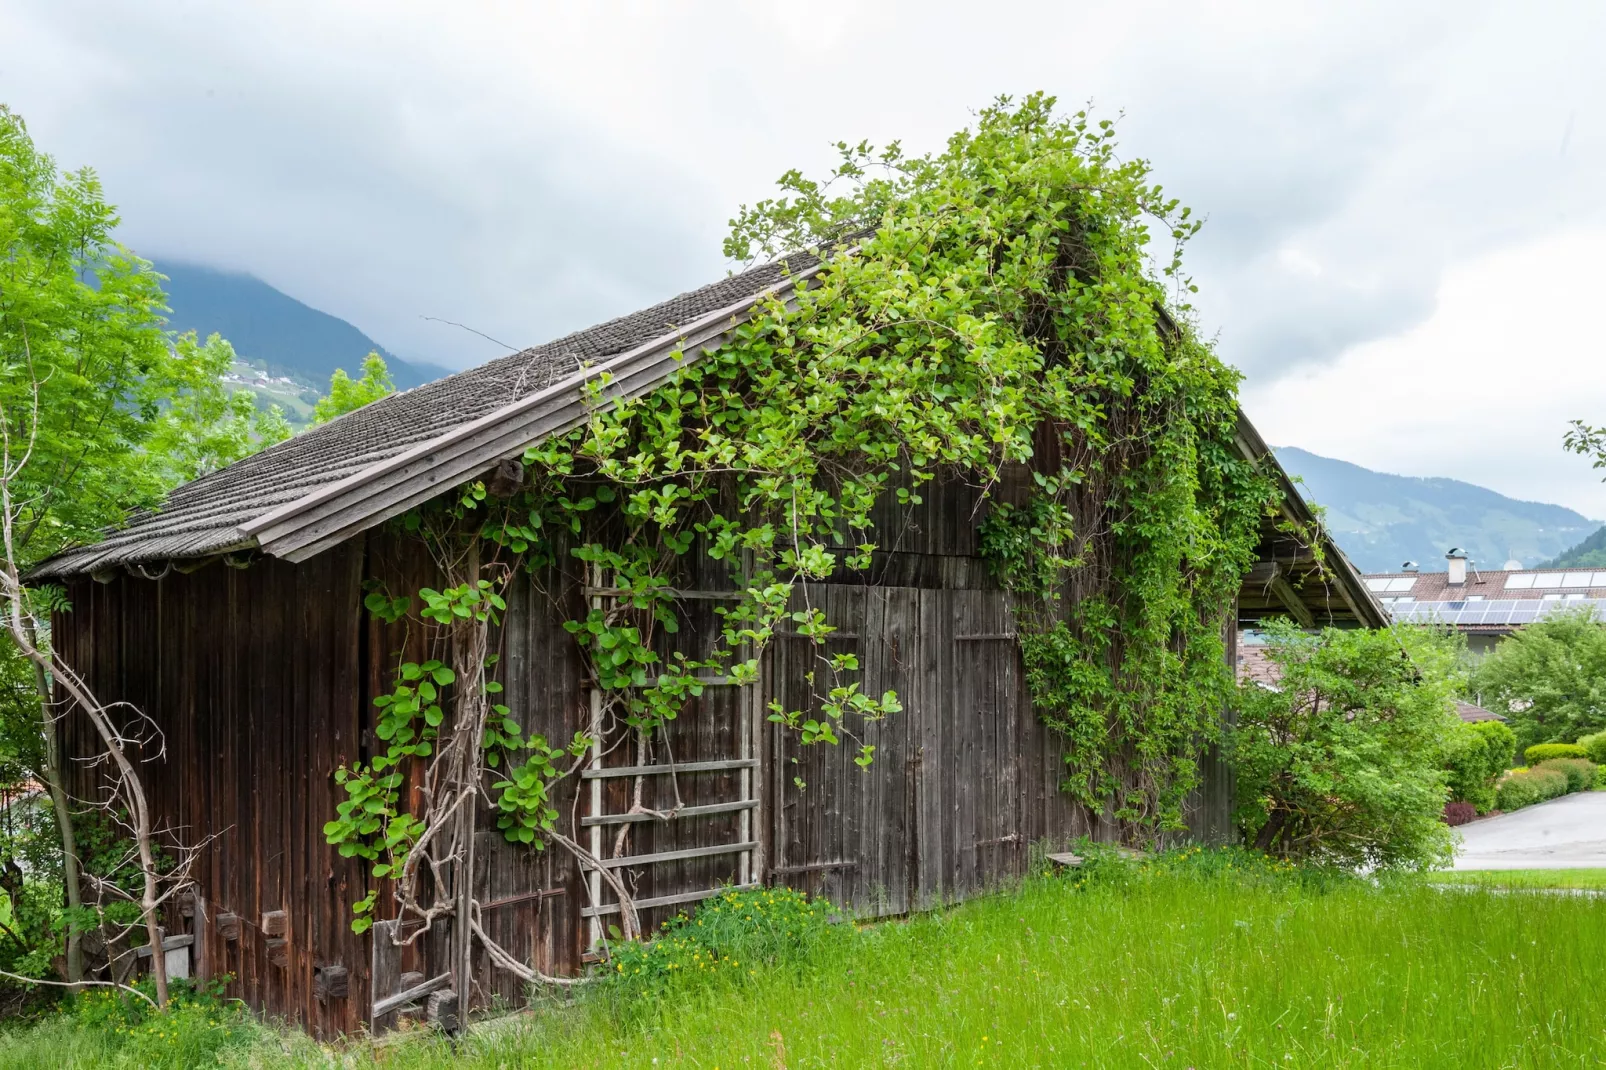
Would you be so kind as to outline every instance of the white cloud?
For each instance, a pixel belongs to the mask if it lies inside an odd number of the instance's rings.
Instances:
[[[1429,319],[1402,334],[1352,347],[1332,363],[1273,380],[1250,378],[1245,393],[1245,409],[1266,438],[1396,474],[1457,477],[1520,499],[1562,503],[1592,517],[1606,517],[1606,488],[1587,460],[1562,452],[1561,440],[1570,419],[1606,424],[1606,343],[1592,323],[1606,284],[1606,264],[1600,257],[1606,229],[1573,232],[1484,256],[1451,270],[1445,277]]]
[[[249,270],[307,302],[348,319],[403,355],[456,363],[495,356],[495,347],[421,317],[456,319],[517,345],[532,344],[705,282],[724,271],[718,243],[736,204],[763,196],[785,168],[827,166],[835,139],[902,139],[916,151],[931,149],[997,93],[1043,89],[1123,119],[1123,150],[1153,160],[1157,178],[1210,220],[1192,251],[1201,321],[1258,384],[1325,366],[1356,347],[1407,332],[1431,314],[1446,271],[1507,249],[1606,226],[1606,66],[1597,59],[1606,10],[1598,1],[1343,4],[1001,3],[817,0],[813,3],[320,3],[131,5],[89,0],[0,0],[0,98],[25,114],[38,141],[68,165],[94,163],[123,212],[127,240],[143,252]],[[1366,441],[1333,440],[1332,452],[1358,460]]]

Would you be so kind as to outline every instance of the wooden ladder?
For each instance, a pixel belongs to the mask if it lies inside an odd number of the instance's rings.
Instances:
[[[737,709],[738,754],[733,758],[606,767],[603,760],[603,692],[594,685],[589,691],[590,728],[593,741],[589,765],[581,771],[582,782],[589,784],[586,812],[580,824],[589,830],[588,850],[606,870],[733,854],[739,855],[735,889],[758,887],[762,874],[762,851],[754,818],[758,810],[759,763],[755,753],[762,713],[756,685],[744,688]],[[732,813],[738,814],[737,841],[610,858],[604,858],[604,828],[663,820],[651,814],[609,814],[604,807],[604,785],[609,779],[738,772],[736,799],[685,807],[674,813],[674,821]],[[603,942],[603,918],[620,913],[619,902],[605,902],[605,893],[612,891],[599,870],[593,867],[587,876],[589,896],[580,913],[588,920],[588,957],[596,957]],[[637,910],[696,902],[728,890],[731,885],[691,889],[634,900]],[[591,608],[601,610],[623,592],[605,585],[601,568],[592,565],[586,590]],[[676,590],[668,592],[680,600],[736,601],[743,597],[737,592]],[[709,677],[699,680],[704,687],[734,686],[728,677]]]

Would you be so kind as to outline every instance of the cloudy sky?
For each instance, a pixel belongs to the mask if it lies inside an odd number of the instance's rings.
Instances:
[[[727,270],[718,244],[735,206],[762,196],[783,169],[827,166],[835,139],[901,139],[914,150],[933,148],[995,95],[1043,89],[1121,120],[1123,152],[1150,160],[1167,188],[1209,219],[1191,254],[1202,316],[1224,356],[1245,372],[1247,409],[1268,439],[1405,475],[1450,475],[1606,518],[1606,490],[1586,463],[1559,450],[1568,418],[1606,422],[1606,344],[1596,323],[1606,276],[1600,252],[1606,233],[1606,5],[1598,3],[980,3],[480,4],[295,2],[143,4],[0,0],[0,98],[25,116],[37,141],[67,166],[93,164],[124,215],[123,239],[146,255],[250,271],[305,302],[350,320],[402,356],[460,366],[500,354],[498,346],[424,317],[454,320],[522,347],[707,282]]]

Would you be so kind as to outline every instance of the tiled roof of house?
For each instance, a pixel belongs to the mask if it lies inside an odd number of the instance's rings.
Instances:
[[[1268,687],[1276,687],[1280,678],[1280,672],[1276,664],[1268,655],[1268,648],[1263,645],[1242,644],[1238,650],[1235,676],[1239,682],[1255,682]]]
[[[1474,570],[1469,568],[1463,585],[1450,585],[1448,572],[1435,572],[1366,574],[1365,579],[1373,593],[1384,599],[1407,597],[1416,601],[1457,601],[1480,596],[1486,599],[1516,599],[1577,596],[1606,599],[1606,570],[1523,570],[1501,571]]]
[[[650,307],[375,402],[174,490],[160,510],[139,513],[98,543],[63,553],[33,571],[35,577],[54,577],[219,553],[255,545],[240,526],[494,411],[574,373],[583,363],[600,361],[669,334],[685,324],[779,285],[789,271],[801,271],[819,263],[814,256],[799,254],[721,280]]]
[[[1457,701],[1457,714],[1463,722],[1472,723],[1487,721],[1503,721],[1507,719],[1499,714],[1468,702]]]
[[[1422,623],[1430,620],[1449,624],[1466,633],[1505,634],[1554,612],[1587,608],[1606,620],[1606,570],[1511,570],[1485,571],[1468,569],[1463,584],[1450,584],[1448,572],[1368,574],[1364,579],[1368,588],[1397,621]]]

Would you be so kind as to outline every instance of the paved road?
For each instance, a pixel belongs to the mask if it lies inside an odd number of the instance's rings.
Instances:
[[[1453,868],[1459,870],[1539,869],[1606,867],[1606,790],[1569,795],[1508,814],[1479,821],[1457,828],[1462,840]]]

